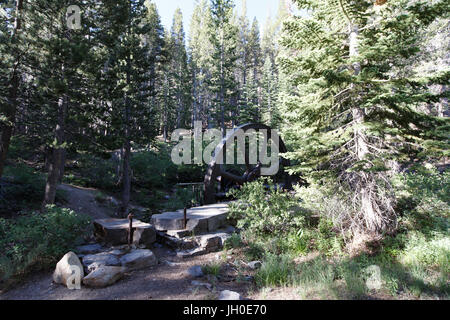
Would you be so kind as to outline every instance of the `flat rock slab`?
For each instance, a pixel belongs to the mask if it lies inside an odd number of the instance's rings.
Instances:
[[[138,249],[121,257],[120,259],[122,266],[126,268],[129,272],[130,271],[138,270],[153,266],[158,264],[158,260],[152,251],[143,249]]]
[[[122,278],[124,274],[125,269],[121,267],[107,266],[100,266],[89,274],[83,280],[83,284],[87,286],[97,288],[101,288],[109,286],[113,284]]]
[[[128,219],[100,219],[94,221],[95,235],[98,241],[101,241],[111,245],[119,245],[128,243],[129,225]],[[152,225],[137,220],[133,220],[133,227],[134,231],[133,238],[133,243],[137,245],[142,244],[148,246],[156,241],[156,231]]]
[[[227,202],[205,206],[192,208],[187,210],[187,230],[194,229],[196,233],[209,232],[215,231],[226,224],[226,220],[229,210]],[[172,212],[167,212],[152,216],[152,223],[156,229],[161,231],[180,230],[185,229],[184,220],[184,211],[182,210]]]
[[[100,266],[118,266],[122,265],[119,259],[116,255],[104,252],[102,253],[95,254],[89,255],[87,255],[82,258],[83,263],[87,268],[94,263]]]
[[[99,252],[103,250],[103,247],[99,244],[87,244],[89,245],[80,246],[76,248],[76,252],[79,254],[85,255],[98,253]]]

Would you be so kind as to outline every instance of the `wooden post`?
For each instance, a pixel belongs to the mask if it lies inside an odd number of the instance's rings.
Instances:
[[[131,214],[128,215],[129,223],[129,230],[128,245],[131,246],[133,242],[133,234],[134,232],[132,223],[133,221],[133,215]]]

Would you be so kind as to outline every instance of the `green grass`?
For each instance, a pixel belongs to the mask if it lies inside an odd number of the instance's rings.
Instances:
[[[217,277],[220,273],[222,268],[222,263],[209,263],[209,264],[202,266],[202,272],[206,275],[212,275]]]
[[[255,280],[257,285],[261,287],[279,286],[283,286],[288,285],[292,283],[292,279],[294,266],[293,262],[290,256],[286,255],[277,256],[272,254],[268,254],[265,259],[261,267],[255,276]]]

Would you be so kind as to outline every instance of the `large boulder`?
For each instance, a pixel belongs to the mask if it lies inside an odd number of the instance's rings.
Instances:
[[[158,264],[158,260],[154,254],[151,250],[141,249],[137,249],[121,257],[120,260],[123,267],[130,271],[143,269],[149,267],[154,266]]]
[[[55,283],[62,284],[66,286],[70,289],[80,289],[80,283],[84,276],[84,272],[83,267],[77,255],[73,252],[69,252],[64,255],[62,259],[57,263],[56,268],[53,274],[53,280]]]
[[[87,286],[97,288],[101,288],[109,286],[113,284],[122,278],[124,274],[125,269],[121,267],[107,266],[100,266],[94,270],[88,275],[83,279],[83,284]]]

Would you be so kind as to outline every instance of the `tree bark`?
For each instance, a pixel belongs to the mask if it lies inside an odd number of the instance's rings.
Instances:
[[[65,138],[65,124],[67,109],[67,104],[65,103],[66,97],[64,96],[59,98],[58,105],[58,118],[56,127],[55,131],[56,141],[57,145],[53,148],[53,152],[51,162],[49,168],[49,172],[46,184],[45,191],[44,200],[42,206],[43,210],[47,205],[54,204],[55,200],[58,183],[61,176],[61,168],[63,159]]]
[[[360,209],[365,221],[366,226],[368,230],[375,232],[379,231],[381,224],[377,213],[374,207],[372,196],[372,192],[370,183],[369,174],[365,172],[360,172],[358,182],[359,186],[357,186],[360,193],[361,205]],[[355,150],[358,161],[364,161],[366,158],[369,152],[365,130],[362,126],[364,124],[366,115],[365,110],[356,106],[358,105],[355,100],[352,110],[353,121],[355,122],[354,138],[355,140]],[[350,24],[350,59],[359,56],[359,46],[358,42],[359,28],[357,25]],[[359,75],[361,71],[361,66],[359,62],[354,62],[353,67],[355,76]]]
[[[16,115],[17,109],[17,103],[18,91],[20,83],[20,77],[18,68],[20,63],[20,58],[18,57],[15,62],[11,77],[9,92],[8,104],[5,111],[6,121],[2,125],[1,131],[0,148],[0,178],[2,177],[4,169],[6,159],[9,149],[11,139],[15,124]],[[14,30],[11,41],[14,41],[17,37],[17,35],[21,28],[21,14],[23,7],[23,0],[16,0],[16,13]]]

